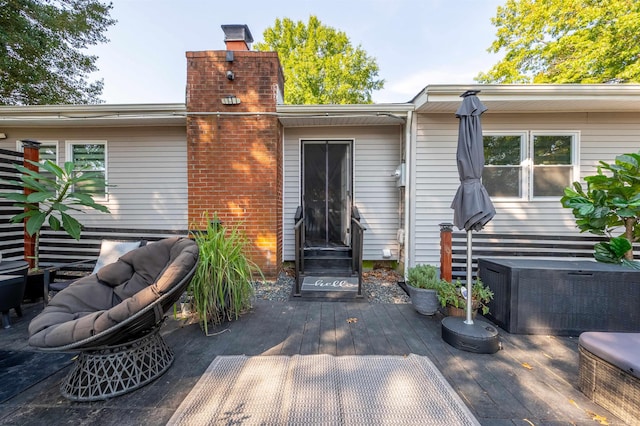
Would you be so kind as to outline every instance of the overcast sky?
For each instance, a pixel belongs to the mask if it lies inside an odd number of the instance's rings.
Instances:
[[[380,68],[379,78],[386,80],[384,89],[373,93],[374,103],[407,102],[428,84],[448,84],[471,83],[479,71],[487,71],[500,57],[486,52],[495,38],[496,29],[490,21],[504,0],[233,0],[111,0],[113,4],[111,16],[119,21],[107,33],[108,43],[91,48],[89,52],[99,56],[97,78],[105,79],[102,99],[109,103],[181,103],[185,102],[186,51],[225,50],[222,24],[247,24],[256,42],[261,41],[264,30],[274,24],[276,18],[288,18],[307,23],[309,15],[316,15],[323,24],[345,32],[354,46],[360,45],[370,56],[375,57]]]

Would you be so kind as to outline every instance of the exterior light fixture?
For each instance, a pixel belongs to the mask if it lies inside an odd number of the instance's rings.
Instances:
[[[241,101],[239,97],[233,95],[229,95],[222,98],[221,99],[222,104],[227,105],[237,105],[241,103]]]

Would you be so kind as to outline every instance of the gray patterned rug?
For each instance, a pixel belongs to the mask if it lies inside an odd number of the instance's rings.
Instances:
[[[411,354],[407,356],[344,356],[336,357],[329,355],[261,356],[222,356],[215,359],[169,421],[169,425],[272,425],[305,424],[346,425],[479,425],[476,419],[437,369],[428,358]]]

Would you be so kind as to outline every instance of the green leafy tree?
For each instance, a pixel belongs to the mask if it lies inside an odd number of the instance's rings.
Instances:
[[[611,164],[601,161],[596,175],[584,177],[588,185],[585,192],[579,182],[573,182],[573,188],[569,187],[565,189],[561,202],[564,207],[572,209],[577,225],[581,232],[587,232],[598,235],[606,235],[610,238],[609,242],[596,243],[594,256],[596,260],[608,263],[620,263],[640,269],[640,264],[633,261],[632,243],[640,240],[640,152],[620,155],[615,158],[615,162]],[[618,235],[620,228],[623,232]],[[606,175],[602,170],[608,171]]]
[[[72,162],[67,162],[61,167],[49,160],[43,163],[26,160],[30,164],[38,167],[39,171],[32,170],[22,165],[14,165],[20,173],[18,181],[1,180],[0,183],[21,187],[23,192],[6,192],[0,193],[0,197],[14,201],[14,206],[24,210],[10,219],[12,223],[25,222],[25,231],[31,236],[35,235],[35,249],[34,270],[39,268],[39,256],[40,236],[42,228],[46,223],[55,231],[62,229],[70,236],[76,240],[80,239],[82,225],[72,214],[85,212],[80,207],[84,206],[105,213],[110,213],[108,207],[95,202],[91,194],[86,192],[86,188],[106,186],[104,180],[97,176],[88,169],[79,168]]]
[[[87,80],[89,74],[97,69],[95,64],[97,57],[82,52],[86,47],[107,41],[104,33],[108,27],[116,22],[108,17],[112,4],[104,4],[97,0],[0,0],[0,105],[24,105],[97,103],[102,92],[103,84],[102,80],[91,82]]]
[[[636,0],[507,0],[505,5],[498,8],[492,23],[497,29],[496,39],[487,51],[494,53],[504,52],[506,56],[486,73],[480,73],[475,79],[482,83],[607,83],[640,82],[640,2]]]
[[[288,18],[276,19],[274,26],[265,30],[263,34],[264,42],[254,44],[255,49],[261,51],[277,51],[285,74],[285,102],[291,104],[351,104],[372,102],[372,92],[383,88],[384,80],[377,79],[379,68],[374,58],[368,56],[360,46],[354,48],[345,33],[324,25],[315,16],[311,16],[306,26],[302,21],[294,22]]]

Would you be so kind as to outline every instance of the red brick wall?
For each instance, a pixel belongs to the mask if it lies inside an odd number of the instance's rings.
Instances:
[[[250,240],[250,258],[258,264],[267,277],[274,278],[281,267],[282,249],[282,191],[283,181],[282,158],[282,127],[275,115],[276,103],[276,91],[283,87],[282,71],[276,52],[235,51],[233,62],[226,62],[226,51],[207,51],[203,52],[187,52],[187,84],[186,93],[188,117],[187,123],[189,200],[189,222],[197,227],[203,225],[203,212],[216,213],[224,225],[240,225]],[[240,105],[223,105],[220,98],[233,94],[242,100]],[[226,75],[228,70],[234,71],[235,79],[231,82]]]

